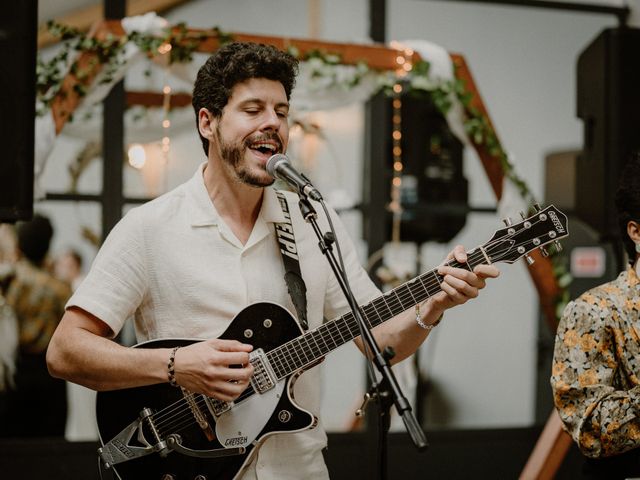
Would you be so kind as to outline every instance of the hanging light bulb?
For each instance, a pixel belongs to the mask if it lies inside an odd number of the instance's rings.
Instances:
[[[146,159],[146,152],[144,148],[141,144],[132,144],[128,150],[128,159],[129,163],[133,168],[140,169],[145,165]]]

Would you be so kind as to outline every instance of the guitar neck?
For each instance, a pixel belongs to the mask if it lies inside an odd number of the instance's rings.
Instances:
[[[360,332],[357,322],[351,311],[343,316],[329,322],[268,352],[269,361],[275,373],[279,379],[284,378],[295,371],[312,364],[332,351],[359,336]],[[379,325],[441,291],[442,276],[438,274],[437,268],[420,275],[415,278],[380,296],[365,305],[360,307],[365,321],[370,329]],[[480,247],[467,253],[468,260],[465,264],[453,260],[446,265],[471,270],[476,266],[483,263],[490,263],[484,251]]]

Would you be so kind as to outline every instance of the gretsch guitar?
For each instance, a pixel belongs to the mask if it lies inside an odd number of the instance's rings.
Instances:
[[[359,329],[351,312],[303,334],[293,316],[286,309],[276,304],[263,302],[250,305],[237,314],[221,338],[250,342],[255,347],[249,356],[255,372],[249,386],[234,402],[229,403],[164,384],[97,393],[97,418],[101,442],[99,456],[103,465],[112,469],[119,479],[190,480],[227,480],[237,477],[249,463],[262,442],[270,435],[295,432],[311,428],[317,424],[317,418],[294,402],[293,386],[298,376],[321,361],[326,354],[359,336]],[[534,250],[568,235],[566,215],[550,206],[517,223],[498,230],[488,242],[468,252],[468,263],[448,262],[453,266],[471,270],[477,265],[501,262],[512,263]],[[373,328],[440,291],[441,277],[435,268],[384,294],[362,307],[366,322]],[[133,348],[162,348],[188,345],[198,340],[163,339],[143,343]]]

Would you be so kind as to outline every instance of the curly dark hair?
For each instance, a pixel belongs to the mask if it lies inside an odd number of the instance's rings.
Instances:
[[[620,177],[618,189],[615,196],[615,203],[618,214],[618,219],[621,236],[625,250],[627,252],[630,263],[633,264],[636,257],[636,248],[634,243],[629,237],[627,233],[627,225],[629,221],[633,221],[640,222],[640,153],[636,153],[627,163],[622,170]]]
[[[298,60],[291,55],[268,45],[253,43],[245,43],[235,42],[226,45],[212,54],[198,72],[193,91],[192,102],[196,117],[196,122],[198,126],[198,113],[201,108],[206,108],[217,118],[221,118],[222,112],[230,97],[233,87],[237,84],[253,78],[263,78],[280,82],[283,85],[288,101],[295,84],[295,78],[298,72]],[[208,155],[209,141],[200,135],[205,153]]]

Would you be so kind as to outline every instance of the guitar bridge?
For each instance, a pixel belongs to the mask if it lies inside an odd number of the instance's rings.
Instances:
[[[115,437],[98,449],[98,454],[104,465],[108,469],[117,464],[154,453],[158,453],[162,456],[166,456],[170,451],[166,443],[159,435],[152,418],[153,412],[148,408],[144,408],[140,413],[139,418],[135,420],[130,424]],[[155,444],[152,444],[146,440],[143,431],[145,425],[150,429]],[[140,446],[132,444],[132,439],[135,435]]]
[[[254,368],[254,373],[251,379],[251,383],[255,391],[259,393],[263,393],[269,390],[275,386],[277,382],[276,376],[271,366],[263,349],[258,349],[250,353],[250,362]]]

